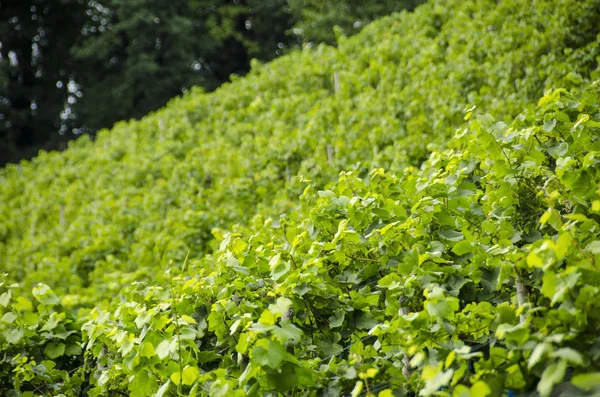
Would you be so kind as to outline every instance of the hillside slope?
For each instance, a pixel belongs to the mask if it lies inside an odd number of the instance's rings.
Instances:
[[[44,280],[62,293],[90,295],[85,286],[106,284],[107,271],[134,272],[158,263],[163,257],[181,262],[189,250],[193,259],[216,248],[211,229],[245,222],[256,213],[275,215],[289,210],[299,193],[298,174],[323,185],[343,170],[358,163],[367,171],[375,166],[400,171],[407,165],[418,165],[430,150],[440,146],[461,123],[467,106],[474,105],[508,121],[537,99],[546,88],[582,84],[597,65],[597,2],[556,2],[537,1],[532,7],[522,7],[520,2],[431,2],[413,14],[405,13],[387,18],[366,28],[357,38],[341,39],[339,49],[323,47],[289,55],[270,64],[259,66],[248,76],[207,95],[196,91],[138,122],[124,123],[100,134],[94,145],[83,138],[64,153],[43,154],[30,163],[10,167],[0,172],[0,260],[14,280],[28,280],[30,286]],[[336,73],[339,88],[333,87]]]
[[[62,392],[71,395],[196,393],[214,395],[264,395],[278,391],[305,395],[371,392],[369,385],[430,395],[450,388],[460,395],[500,395],[504,389],[525,390],[541,385],[543,396],[564,378],[548,374],[596,368],[593,331],[597,321],[591,297],[597,288],[580,280],[594,280],[598,213],[596,159],[598,127],[598,91],[588,85],[598,76],[600,1],[535,1],[529,8],[516,1],[438,1],[374,23],[350,39],[340,38],[339,48],[323,47],[292,54],[267,65],[256,65],[251,74],[207,95],[197,90],[138,122],[121,123],[92,142],[82,138],[63,153],[49,153],[0,172],[0,264],[6,273],[1,289],[0,391]],[[576,384],[585,389],[596,385],[589,377]],[[535,108],[547,87],[573,90],[549,92]]]

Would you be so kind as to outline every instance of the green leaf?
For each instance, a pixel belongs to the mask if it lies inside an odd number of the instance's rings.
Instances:
[[[297,378],[299,387],[313,387],[316,385],[315,378],[315,371],[311,369],[299,366],[295,366],[295,371]]]
[[[545,264],[544,263],[541,257],[534,252],[532,251],[528,254],[527,258],[527,262],[528,266],[533,267],[539,268],[543,268]]]
[[[151,311],[146,311],[148,312],[141,313],[134,321],[137,327],[137,328],[142,329],[144,325],[148,323],[152,318],[154,313]]]
[[[292,302],[290,299],[283,297],[279,297],[275,303],[270,305],[269,306],[268,308],[271,313],[275,316],[280,316],[287,315],[291,306],[292,306]]]
[[[154,397],[163,397],[167,391],[170,385],[171,381],[170,380],[166,380],[168,381],[160,387]]]
[[[588,391],[595,387],[600,386],[600,372],[596,372],[592,373],[587,373],[575,375],[571,380],[574,385],[584,390]]]
[[[76,356],[81,354],[82,352],[82,348],[79,344],[73,343],[66,345],[65,351],[65,355],[70,356]]]
[[[267,371],[267,378],[270,384],[280,393],[284,393],[294,388],[298,383],[298,379],[294,369],[295,366],[289,363],[285,363],[280,371]]]
[[[197,324],[196,320],[192,317],[187,315],[182,315],[181,318],[184,321],[189,324]]]
[[[379,323],[377,321],[370,312],[365,312],[361,311],[356,313],[353,319],[352,323],[356,329],[363,330],[368,330],[372,328]]]
[[[6,323],[8,324],[12,324],[17,317],[16,315],[11,312],[8,312],[4,314],[0,320],[0,322]]]
[[[140,346],[139,351],[141,356],[150,358],[154,356],[155,352],[153,344],[148,341],[144,341]]]
[[[23,325],[32,326],[37,326],[39,321],[40,317],[36,312],[28,311],[27,311],[23,313],[22,314],[20,318]],[[63,314],[64,316],[64,313],[60,313]]]
[[[418,394],[421,396],[430,396],[435,394],[441,388],[448,385],[450,382],[454,373],[453,370],[444,371],[438,370],[434,373],[428,374],[427,371],[423,371],[423,376],[425,380],[425,385]]]
[[[181,339],[181,341],[188,340],[195,340],[197,336],[197,332],[194,328],[188,327],[181,327],[179,331],[178,339]]]
[[[199,383],[195,383],[191,389],[188,395],[188,397],[197,397],[198,389],[200,385]]]
[[[34,309],[30,300],[22,296],[18,296],[16,299],[16,303],[12,306],[18,311],[22,310],[25,311],[31,311]]]
[[[4,307],[7,307],[10,301],[11,297],[11,293],[12,292],[8,291],[3,293],[0,295],[0,305]]]
[[[288,262],[280,261],[276,266],[272,268],[271,274],[271,278],[276,281],[277,281],[290,271],[290,265]]]
[[[45,305],[55,305],[60,302],[58,298],[50,288],[47,284],[40,283],[32,291],[35,298],[41,303]]]
[[[270,326],[276,323],[276,316],[272,312],[272,311],[267,309],[263,311],[259,319],[259,324],[262,325]]]
[[[299,341],[302,336],[302,331],[297,327],[291,323],[287,320],[282,320],[279,326],[275,326],[271,331],[272,335],[279,339],[281,342],[294,341]]]
[[[440,229],[439,233],[440,237],[441,237],[449,241],[456,242],[458,242],[464,239],[464,235],[459,232],[454,230],[444,229]]]
[[[269,260],[269,266],[272,271],[280,262],[281,254],[278,253]]]
[[[267,366],[274,369],[278,369],[286,353],[284,346],[280,342],[262,339],[256,343],[254,348],[250,352],[250,357],[254,363],[263,366]]]
[[[230,383],[222,379],[217,379],[210,387],[209,392],[209,396],[212,397],[227,397],[232,394],[231,393],[230,391],[231,385]]]
[[[124,356],[125,356],[134,348],[135,344],[135,336],[133,333],[129,333],[125,338],[123,338],[121,345],[120,343],[119,352]]]
[[[175,385],[178,385],[183,382],[182,381],[181,372],[179,371],[174,371],[169,378]]]
[[[182,381],[184,385],[186,385],[191,386],[196,380],[200,374],[200,372],[198,368],[194,366],[186,366],[182,372]]]
[[[561,360],[557,363],[553,363],[547,366],[543,373],[537,387],[541,397],[549,397],[555,385],[559,383],[563,380],[565,374],[566,368],[566,361]]]
[[[464,255],[473,251],[473,248],[470,242],[466,241],[461,241],[454,245],[453,249],[452,247],[452,252],[458,255]]]
[[[41,329],[41,331],[50,331],[55,329],[61,321],[63,321],[66,316],[65,313],[52,313],[49,319],[48,320]]]
[[[238,273],[239,273],[243,275],[249,275],[250,273],[250,269],[240,265],[240,263],[238,259],[233,256],[229,256],[227,260],[227,266],[231,268]]]
[[[568,233],[562,233],[557,240],[556,244],[554,248],[557,259],[560,260],[562,259],[570,252],[572,244],[572,236]]]
[[[426,301],[425,304],[426,309],[429,315],[433,317],[436,317],[441,320],[444,319],[453,313],[458,309],[458,300],[455,298],[448,297],[445,299],[441,299],[433,301]]]
[[[329,327],[332,328],[336,328],[342,326],[345,316],[345,311],[341,310],[336,310],[333,315],[329,317]]]
[[[65,344],[61,343],[48,343],[45,348],[44,352],[49,358],[54,359],[61,356],[65,353]]]
[[[463,385],[460,384],[455,387],[453,392],[452,397],[473,397],[469,388]]]
[[[582,354],[571,348],[565,347],[557,350],[551,353],[550,352],[550,357],[556,358],[560,358],[568,363],[579,366],[584,366],[584,359]]]
[[[532,369],[535,365],[541,362],[545,358],[547,353],[551,351],[551,346],[546,343],[540,343],[535,346],[528,360],[528,369]]]
[[[550,208],[540,217],[540,223],[543,225],[548,224],[552,226],[555,230],[559,231],[561,228],[563,223],[562,222],[561,215],[556,209]]]
[[[472,386],[470,390],[470,392],[472,396],[485,397],[491,394],[492,392],[491,388],[485,382],[481,381],[476,381]]]
[[[593,254],[600,254],[600,240],[595,240],[588,244],[585,249],[589,252]]]
[[[155,352],[156,354],[161,360],[167,357],[170,353],[170,343],[168,340],[164,340],[156,347]]]
[[[4,334],[7,342],[11,344],[15,344],[19,343],[19,342],[24,335],[24,330],[21,328],[18,328],[10,330]]]
[[[549,271],[544,273],[542,286],[541,290],[544,296],[550,299],[552,299],[556,292],[557,283],[557,279],[556,275],[553,271]]]
[[[145,397],[151,395],[153,382],[150,377],[148,370],[143,369],[134,374],[133,381],[129,384],[130,396],[135,397]]]
[[[548,119],[550,120],[545,120],[543,126],[543,130],[546,132],[551,132],[555,127],[557,122],[556,119]]]
[[[569,273],[566,277],[562,276],[560,283],[557,283],[556,293],[553,295],[551,303],[553,304],[558,302],[562,302],[562,301],[569,291],[573,289],[581,275],[581,272],[576,271]]]
[[[249,337],[248,333],[242,333],[239,337],[238,343],[236,345],[236,350],[238,353],[245,354],[248,348],[249,342]]]

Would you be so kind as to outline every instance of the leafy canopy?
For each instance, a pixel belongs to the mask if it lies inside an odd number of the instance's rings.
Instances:
[[[122,123],[100,135],[96,142],[79,141],[63,154],[49,153],[0,172],[0,259],[6,272],[0,288],[0,392],[21,395],[210,395],[392,395],[499,396],[506,391],[529,392],[536,389],[544,397],[568,388],[592,395],[598,392],[597,306],[600,205],[598,156],[600,117],[597,31],[598,2],[536,1],[530,9],[515,1],[428,3],[415,11],[384,18],[334,48],[323,46],[294,53],[266,65],[256,65],[252,73],[208,95],[195,91],[138,122]]]

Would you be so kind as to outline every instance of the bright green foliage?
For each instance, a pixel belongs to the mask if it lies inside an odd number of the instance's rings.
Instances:
[[[137,122],[118,124],[113,130],[100,133],[94,145],[85,138],[73,143],[67,152],[43,154],[34,161],[0,171],[0,260],[14,280],[26,280],[26,289],[45,281],[60,295],[68,295],[65,306],[80,305],[101,296],[111,298],[132,281],[147,277],[162,283],[162,272],[155,271],[171,259],[181,264],[189,250],[192,260],[218,247],[221,232],[235,223],[244,223],[257,212],[270,217],[291,210],[300,192],[299,174],[323,186],[345,168],[356,166],[364,174],[373,166],[400,171],[408,165],[419,165],[433,148],[440,147],[463,121],[466,104],[474,104],[507,122],[540,97],[546,86],[579,85],[589,73],[597,50],[594,3],[564,2],[539,2],[537,8],[523,8],[519,2],[505,2],[496,7],[485,2],[449,5],[427,4],[413,14],[403,13],[369,26],[359,35],[342,42],[339,49],[325,47],[294,53],[263,66],[256,65],[253,73],[211,94],[194,93],[173,101],[168,107]],[[589,44],[574,39],[577,29],[588,33]],[[577,49],[564,49],[575,42]],[[456,8],[451,17],[447,10]]]
[[[69,312],[60,306],[59,299],[47,285],[41,284],[33,289],[33,297],[24,294],[18,284],[7,285],[5,278],[0,275],[0,315],[0,350],[2,354],[0,361],[0,390],[7,396],[6,391],[14,388],[18,391],[36,391],[40,393],[56,392],[62,389],[71,393],[77,393],[84,382],[85,371],[72,371],[81,367],[83,363],[80,326]]]
[[[209,95],[193,93],[137,123],[121,124],[92,143],[81,140],[63,154],[47,154],[1,173],[0,195],[8,205],[0,208],[0,254],[8,273],[6,285],[0,286],[0,331],[5,337],[1,387],[33,391],[42,384],[69,395],[78,395],[78,381],[89,395],[202,395],[217,396],[308,395],[385,395],[500,396],[505,390],[538,391],[545,397],[558,388],[569,387],[597,393],[600,276],[597,269],[600,235],[600,112],[597,65],[597,2],[535,2],[531,9],[518,2],[466,2],[428,3],[411,14],[401,14],[375,23],[337,48],[321,47],[284,57]],[[19,356],[48,358],[73,370],[43,378],[11,375],[22,365]],[[63,360],[72,345],[36,329],[61,317],[54,327],[79,327],[70,337],[82,342],[84,365]],[[50,286],[66,308],[79,310],[76,323],[64,312]],[[11,292],[35,287],[32,297]],[[32,315],[48,317],[31,323]],[[570,89],[542,90],[559,85]]]
[[[154,391],[168,380],[186,390],[198,381],[198,391],[212,395],[247,395],[252,389],[260,396],[271,390],[311,395],[317,390],[329,390],[330,395],[349,394],[360,380],[367,387],[420,391],[420,395],[498,395],[503,389],[524,390],[535,387],[547,397],[555,385],[564,381],[568,367],[575,385],[587,390],[595,389],[598,368],[597,330],[600,326],[600,303],[593,297],[600,293],[600,272],[593,246],[597,240],[600,163],[594,159],[600,151],[600,89],[592,88],[576,98],[561,90],[548,92],[539,102],[538,113],[524,113],[510,127],[488,115],[474,116],[465,127],[459,129],[445,151],[434,152],[420,170],[409,168],[398,176],[376,168],[364,179],[345,171],[329,190],[315,190],[309,185],[302,196],[306,209],[274,221],[257,215],[248,226],[227,234],[218,250],[195,266],[194,277],[173,277],[170,290],[138,283],[114,312],[94,308],[83,327],[87,350],[107,349],[99,362],[114,362],[98,392],[125,387],[132,373],[159,371],[159,377],[151,382]],[[405,380],[402,372],[404,353],[408,354],[411,375]],[[520,279],[526,290],[521,304],[515,290]]]

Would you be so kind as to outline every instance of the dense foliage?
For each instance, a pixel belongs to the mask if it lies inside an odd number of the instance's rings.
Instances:
[[[423,0],[368,2],[288,0],[200,0],[188,1],[144,0],[13,0],[0,3],[0,166],[34,156],[40,148],[53,149],[66,147],[66,142],[83,133],[94,134],[98,129],[112,126],[116,121],[140,117],[163,106],[168,100],[192,86],[200,86],[211,91],[230,78],[231,74],[243,75],[249,70],[251,58],[267,61],[307,42],[335,42],[333,27],[340,24],[348,35],[360,31],[360,27],[376,17],[415,6]]]
[[[600,205],[600,134],[599,72],[598,1],[536,1],[530,9],[517,2],[448,1],[427,3],[412,14],[401,13],[368,26],[359,36],[340,40],[338,48],[323,46],[294,53],[265,65],[255,64],[251,74],[207,95],[198,89],[138,122],[122,123],[93,141],[79,140],[63,153],[48,153],[0,172],[0,259],[5,272],[0,288],[0,392],[9,395],[278,395],[408,395],[499,396],[508,391],[594,395],[600,382],[597,305]]]

